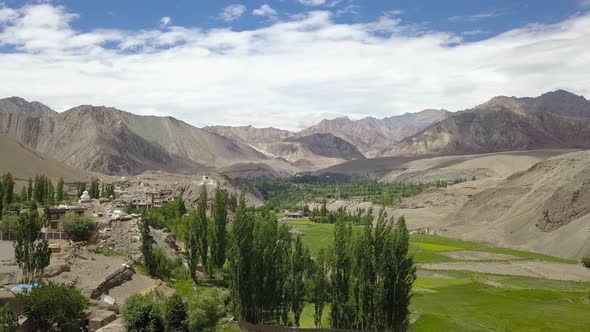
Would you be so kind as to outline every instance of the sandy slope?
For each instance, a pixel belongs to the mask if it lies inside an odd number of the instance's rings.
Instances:
[[[33,178],[37,175],[44,174],[55,179],[63,177],[66,182],[72,182],[84,180],[90,178],[90,173],[75,169],[38,152],[31,148],[10,138],[6,135],[0,134],[0,175],[10,171],[15,178],[22,180]]]

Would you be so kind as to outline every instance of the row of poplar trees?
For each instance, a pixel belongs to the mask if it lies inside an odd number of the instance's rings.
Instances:
[[[331,307],[329,323],[331,328],[370,331],[406,331],[409,326],[409,308],[412,285],[416,277],[416,270],[412,258],[408,255],[409,245],[409,235],[403,216],[397,220],[387,218],[386,212],[380,211],[376,228],[370,223],[359,232],[353,231],[352,225],[341,220],[336,222],[334,230],[334,243],[326,250],[322,249],[313,259],[303,246],[300,237],[293,238],[287,225],[280,225],[272,211],[247,209],[243,195],[237,207],[228,253],[232,297],[235,313],[239,320],[255,323],[275,323],[298,326],[304,303],[311,302],[314,306],[314,319],[317,327],[322,327],[324,308]]]
[[[61,177],[55,186],[49,177],[42,175],[36,176],[34,180],[29,178],[27,185],[22,187],[20,194],[14,192],[15,185],[15,181],[13,177],[10,173],[5,173],[0,179],[0,218],[1,218],[3,210],[9,208],[12,203],[35,201],[40,204],[46,203],[59,202],[65,199],[64,185],[64,181]]]

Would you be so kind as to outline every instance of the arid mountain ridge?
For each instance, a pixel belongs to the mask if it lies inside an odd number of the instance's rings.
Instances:
[[[345,118],[327,119],[298,133],[274,128],[215,126],[198,128],[171,117],[141,116],[108,107],[84,105],[59,113],[38,102],[32,102],[16,97],[0,99],[0,132],[43,153],[76,168],[101,172],[107,174],[134,174],[153,169],[187,173],[233,166],[233,171],[239,171],[238,165],[260,168],[270,168],[282,174],[290,174],[303,170],[316,170],[348,161],[375,157],[439,155],[453,155],[551,148],[590,148],[590,102],[584,98],[559,89],[534,98],[498,97],[471,109],[454,113],[443,110],[428,110],[380,119],[369,117],[355,121]]]

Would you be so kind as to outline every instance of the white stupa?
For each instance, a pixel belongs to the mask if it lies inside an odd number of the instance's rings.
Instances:
[[[80,198],[80,203],[83,203],[88,202],[92,199],[91,198],[89,195],[87,190],[85,190]]]

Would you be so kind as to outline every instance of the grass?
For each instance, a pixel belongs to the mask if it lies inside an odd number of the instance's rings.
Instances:
[[[432,235],[424,235],[416,234],[411,236],[411,242],[410,251],[417,263],[431,263],[457,261],[457,260],[438,253],[442,252],[460,250],[488,252],[493,253],[511,255],[527,260],[538,260],[573,264],[577,264],[577,261],[542,254],[516,250],[507,248],[498,248],[475,242],[455,239]],[[332,244],[333,240],[333,233],[334,225],[330,224],[321,224],[308,221],[292,221],[288,223],[297,234],[301,235],[304,242],[309,248],[312,254],[317,254],[321,248],[326,248]],[[363,226],[353,226],[354,231],[360,231]]]

